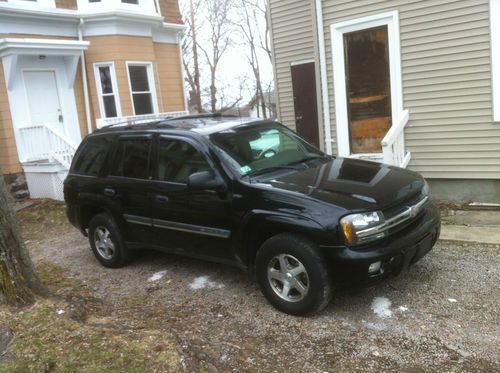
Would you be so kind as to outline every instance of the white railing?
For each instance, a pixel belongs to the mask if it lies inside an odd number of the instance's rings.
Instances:
[[[97,129],[102,128],[106,126],[118,124],[138,124],[145,123],[151,121],[162,120],[189,115],[188,111],[177,111],[179,112],[174,112],[156,113],[152,114],[131,116],[125,117],[107,118],[103,118],[97,119],[96,123]]]
[[[408,110],[404,110],[401,114],[396,124],[391,127],[382,141],[383,159],[384,163],[404,168],[406,168],[409,163],[411,158],[411,152],[406,152],[404,134],[404,130],[409,120],[409,114]]]
[[[69,170],[74,155],[78,145],[65,135],[48,125],[40,124],[21,128],[19,129],[21,146],[20,153],[22,162],[31,162],[45,160],[56,161]]]

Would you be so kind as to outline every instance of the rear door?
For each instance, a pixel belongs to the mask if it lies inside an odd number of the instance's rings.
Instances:
[[[230,240],[231,232],[229,201],[226,194],[213,190],[190,190],[187,184],[190,175],[200,171],[214,170],[213,164],[208,156],[201,152],[197,143],[188,138],[168,136],[160,136],[158,140],[157,156],[155,168],[155,180],[152,198],[152,214],[156,243],[167,249],[208,259],[227,260],[232,260]]]
[[[152,224],[150,195],[153,187],[152,182],[152,168],[151,161],[153,136],[149,134],[143,135],[123,135],[119,137],[115,152],[114,159],[102,191],[109,204],[118,216],[116,217],[125,227],[124,235],[127,242],[146,243],[151,243]]]

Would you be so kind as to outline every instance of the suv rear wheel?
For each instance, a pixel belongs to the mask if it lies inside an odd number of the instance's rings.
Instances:
[[[267,240],[258,251],[256,259],[256,269],[257,277],[261,290],[268,301],[280,311],[294,315],[304,315],[320,311],[329,303],[332,295],[330,274],[323,257],[314,243],[298,235],[285,233],[277,235]]]
[[[129,259],[129,254],[124,244],[118,228],[112,217],[105,213],[96,215],[92,218],[89,224],[89,241],[93,252],[99,262],[104,266],[110,268],[119,268],[125,266]]]

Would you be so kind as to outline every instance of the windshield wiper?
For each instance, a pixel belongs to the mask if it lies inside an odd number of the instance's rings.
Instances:
[[[296,171],[300,169],[296,166],[288,165],[284,165],[280,166],[275,166],[252,171],[244,175],[245,176],[256,176],[267,173],[279,170],[287,169],[294,170]]]
[[[288,165],[292,165],[301,164],[312,160],[321,159],[330,159],[331,157],[332,156],[328,155],[324,154],[326,155],[317,155],[304,158],[298,161],[294,162]]]

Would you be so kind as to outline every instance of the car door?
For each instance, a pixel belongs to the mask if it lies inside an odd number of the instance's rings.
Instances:
[[[109,170],[109,174],[103,187],[103,193],[116,216],[115,217],[123,227],[123,234],[127,242],[140,244],[151,243],[152,225],[150,196],[152,187],[152,168],[151,161],[153,136],[149,134],[141,135],[122,135],[118,139],[113,162]]]
[[[196,172],[209,171],[218,172],[209,157],[199,150],[200,146],[193,140],[181,137],[165,136],[158,137],[155,170],[155,185],[152,198],[152,211],[155,236],[158,245],[173,251],[208,259],[215,259],[220,261],[233,260],[230,242],[231,233],[230,204],[226,193],[215,190],[193,190],[188,187],[189,176]]]

